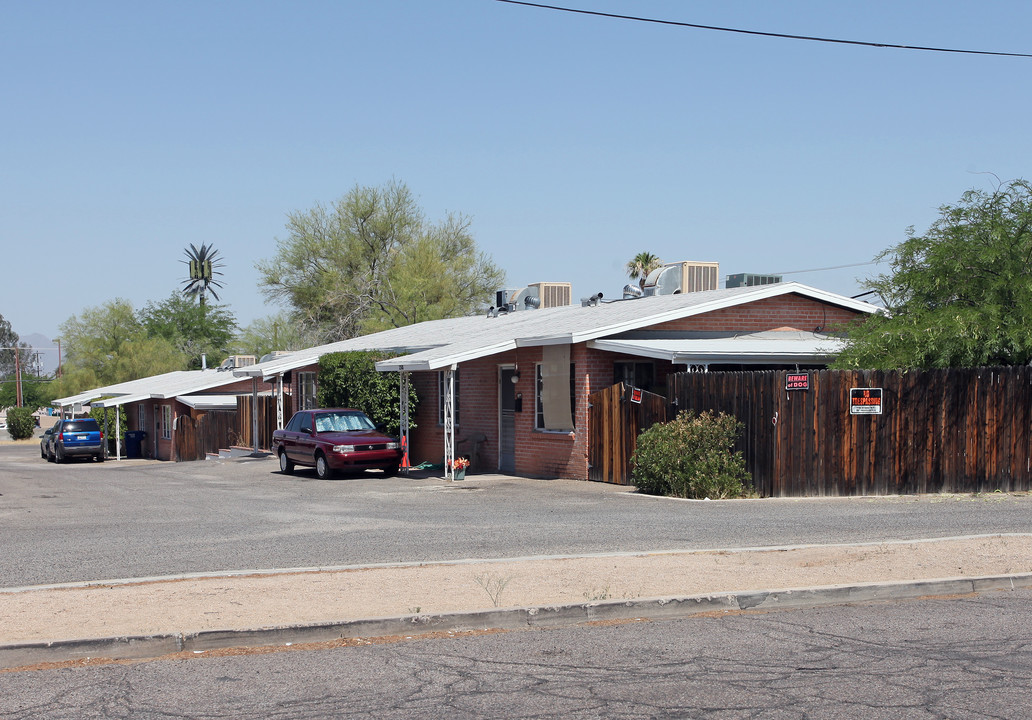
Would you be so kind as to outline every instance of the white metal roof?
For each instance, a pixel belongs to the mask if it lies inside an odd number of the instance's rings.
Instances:
[[[377,363],[378,370],[431,370],[521,347],[588,342],[648,328],[666,322],[782,295],[794,293],[863,313],[880,312],[877,306],[796,283],[781,283],[772,285],[727,289],[653,297],[599,304],[592,307],[571,306],[531,311],[520,311],[495,318],[480,317],[466,318],[468,324],[453,329],[459,332],[441,333],[437,346]]]
[[[234,383],[240,382],[240,378],[229,372],[207,369],[208,370],[178,371],[99,388],[70,398],[55,400],[52,404],[65,406],[90,400],[93,407],[112,407],[147,399],[166,399],[191,394]],[[95,400],[101,397],[107,397],[103,400]]]
[[[101,387],[75,395],[64,398],[54,399],[52,405],[66,407],[78,403],[83,403],[100,397],[112,395],[125,395],[140,391],[143,387],[149,387],[152,383],[170,381],[187,371],[174,371],[167,373]]]
[[[177,401],[181,402],[191,408],[205,410],[235,410],[237,407],[237,395],[229,394],[222,394],[220,395],[195,395],[177,396]]]
[[[326,353],[360,350],[376,350],[397,353],[397,357],[377,363],[378,370],[432,370],[521,347],[584,342],[649,327],[660,323],[792,293],[862,313],[881,312],[881,307],[797,283],[791,282],[759,286],[725,289],[606,302],[590,307],[574,305],[534,310],[522,310],[493,317],[484,315],[429,321],[307,349],[234,371],[236,375],[268,377],[316,363]]]
[[[844,349],[845,341],[823,335],[793,331],[770,331],[757,333],[728,334],[716,333],[693,333],[680,337],[665,337],[605,338],[589,342],[588,347],[608,351],[667,360],[675,364],[700,365],[721,363],[736,364],[798,363],[824,363],[838,355]]]

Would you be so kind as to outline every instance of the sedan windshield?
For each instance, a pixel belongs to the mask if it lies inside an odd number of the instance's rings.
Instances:
[[[317,432],[339,432],[369,430],[376,428],[368,416],[361,412],[353,411],[351,412],[341,412],[319,413],[315,415],[315,428]]]

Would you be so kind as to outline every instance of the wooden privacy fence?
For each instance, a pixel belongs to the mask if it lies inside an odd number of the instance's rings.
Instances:
[[[175,448],[174,460],[179,461],[203,460],[208,453],[218,453],[220,449],[226,449],[236,446],[253,448],[252,396],[237,396],[237,409],[209,411],[195,419],[187,415],[176,417]],[[258,415],[258,448],[270,449],[272,434],[276,428],[277,421],[275,397],[259,396],[257,409]],[[284,423],[292,416],[290,396],[284,396]]]
[[[277,428],[276,397],[269,395],[259,395],[257,399],[258,427],[258,438],[257,447],[263,449],[271,449],[272,434]],[[237,397],[237,407],[239,440],[238,444],[245,447],[256,447],[253,438],[253,422],[252,418],[253,396],[249,395],[242,395]],[[291,397],[284,395],[284,424],[292,417],[291,405]]]
[[[179,461],[204,460],[207,453],[216,453],[221,449],[226,449],[238,444],[237,420],[238,411],[210,411],[194,419],[187,415],[176,417],[175,446],[174,460]]]
[[[733,414],[746,425],[739,443],[757,491],[764,496],[809,496],[957,492],[1016,491],[1032,489],[1032,367],[1016,367],[897,372],[865,371],[809,371],[808,389],[786,390],[787,371],[683,373],[668,378],[668,392],[677,409],[712,410]],[[881,414],[850,414],[851,389],[881,389]]]
[[[589,466],[588,475],[590,480],[619,484],[631,484],[631,457],[636,447],[637,435],[656,422],[667,421],[667,400],[662,396],[640,390],[640,397],[632,395],[632,389],[621,383],[591,394],[589,398]]]

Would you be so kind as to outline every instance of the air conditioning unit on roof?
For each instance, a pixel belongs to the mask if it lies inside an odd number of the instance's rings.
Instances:
[[[760,285],[773,284],[782,282],[782,275],[764,275],[749,273],[728,274],[726,288],[748,287]]]
[[[572,284],[567,282],[539,282],[528,285],[528,289],[537,291],[537,296],[540,300],[540,307],[547,308],[566,306],[572,304]]]
[[[644,291],[645,296],[666,295],[719,289],[719,262],[677,262],[667,264],[653,271],[647,276]]]
[[[232,370],[256,364],[256,357],[252,355],[235,355],[227,358],[222,362],[218,369],[220,371]]]
[[[278,351],[273,351],[262,356],[258,362],[261,363],[271,360],[286,356],[292,354],[292,351],[288,351],[276,350]]]

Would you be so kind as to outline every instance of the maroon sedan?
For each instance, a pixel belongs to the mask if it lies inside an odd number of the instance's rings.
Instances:
[[[278,455],[281,472],[292,474],[296,465],[315,467],[317,476],[321,479],[329,478],[337,471],[363,471],[367,469],[382,469],[388,477],[397,473],[402,454],[398,440],[382,433],[365,413],[352,409],[314,409],[296,412],[285,428],[274,431],[271,450]]]

